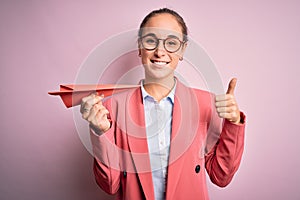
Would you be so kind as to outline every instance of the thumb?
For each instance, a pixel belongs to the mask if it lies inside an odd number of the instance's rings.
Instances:
[[[237,80],[238,79],[235,78],[231,79],[231,80],[228,86],[228,88],[226,94],[234,94],[234,90],[236,86]]]

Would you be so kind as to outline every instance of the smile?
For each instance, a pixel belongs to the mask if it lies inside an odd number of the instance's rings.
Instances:
[[[171,62],[159,61],[151,60],[151,62],[157,65],[162,65],[160,66],[165,65],[166,65],[170,63]]]

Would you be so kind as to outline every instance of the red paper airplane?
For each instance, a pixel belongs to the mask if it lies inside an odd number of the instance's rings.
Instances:
[[[85,97],[94,92],[97,92],[99,95],[104,94],[105,97],[110,96],[114,94],[131,88],[136,88],[141,86],[139,85],[116,85],[112,84],[88,85],[76,85],[72,84],[70,85],[60,85],[60,91],[52,92],[48,92],[48,94],[53,95],[59,95],[67,108],[74,106],[80,105],[81,101],[82,98]]]

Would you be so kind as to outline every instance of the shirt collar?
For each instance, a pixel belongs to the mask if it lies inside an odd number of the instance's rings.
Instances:
[[[170,99],[173,105],[174,103],[175,93],[177,82],[178,81],[174,78],[175,83],[172,89],[169,93],[165,98]],[[145,89],[143,85],[144,81],[143,79],[141,82],[141,89],[143,100],[143,101],[148,97],[152,97],[150,98],[154,99]]]

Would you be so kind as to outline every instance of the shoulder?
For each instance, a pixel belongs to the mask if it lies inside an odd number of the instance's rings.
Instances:
[[[208,91],[200,89],[195,88],[191,88],[196,95],[198,99],[207,100],[205,101],[210,101],[214,100],[215,96],[214,94]]]
[[[213,101],[215,97],[216,96],[212,93],[208,91],[200,89],[187,86],[183,83],[179,81],[178,82],[177,86],[178,88],[178,93],[187,94],[189,94],[195,97],[202,102],[206,102],[207,100],[207,103]]]
[[[212,93],[206,90],[204,90],[196,88],[191,88],[191,90],[195,91],[193,92],[200,96],[209,96],[214,95]]]
[[[199,113],[200,111],[200,121],[209,121],[211,117],[212,112],[214,109],[214,95],[208,91],[200,89],[189,87],[185,85],[182,83],[178,82],[178,88],[176,88],[176,93],[175,95],[182,106],[183,105],[185,108],[185,110],[190,110],[191,113],[197,112]]]

